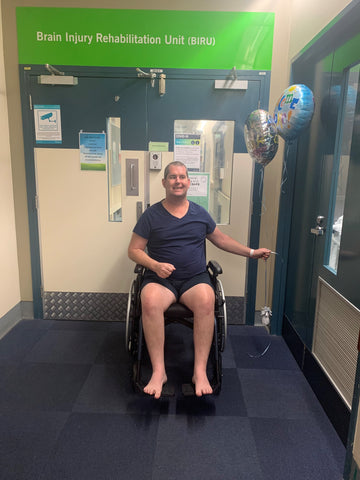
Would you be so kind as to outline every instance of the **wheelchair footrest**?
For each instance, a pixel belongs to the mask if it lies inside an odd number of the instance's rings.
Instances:
[[[172,385],[167,383],[162,387],[161,397],[171,397],[175,396],[175,387]],[[136,392],[141,394],[145,396],[151,397],[152,396],[144,392],[144,389],[145,385],[140,382],[135,382],[134,386]]]
[[[182,384],[182,394],[185,396],[194,396],[196,395],[195,390],[195,385],[192,383],[184,383],[186,384]],[[221,387],[220,383],[213,381],[212,380],[211,385],[211,386],[213,390],[213,395],[217,395],[220,393]]]
[[[185,383],[187,384],[182,384],[182,394],[185,396],[194,396],[195,394],[195,385],[192,383]]]
[[[172,385],[167,383],[165,384],[164,384],[162,389],[161,396],[162,397],[171,397],[175,396],[175,389],[174,385]]]

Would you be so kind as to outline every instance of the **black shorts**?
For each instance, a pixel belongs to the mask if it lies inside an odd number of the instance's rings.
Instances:
[[[174,293],[177,302],[182,295],[182,294],[194,286],[201,283],[210,285],[214,290],[214,287],[211,281],[209,273],[206,271],[195,276],[189,279],[183,280],[176,280],[167,278],[163,279],[158,276],[153,272],[148,269],[145,273],[143,281],[141,287],[142,288],[149,283],[157,283],[167,288]]]

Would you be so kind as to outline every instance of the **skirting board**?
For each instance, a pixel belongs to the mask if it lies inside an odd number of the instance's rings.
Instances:
[[[26,319],[33,319],[33,302],[25,301],[21,301],[2,317],[0,319],[0,339],[5,335],[20,321]]]
[[[0,338],[1,338],[7,334],[20,320],[22,320],[21,308],[21,304],[19,303],[16,305],[0,319]]]

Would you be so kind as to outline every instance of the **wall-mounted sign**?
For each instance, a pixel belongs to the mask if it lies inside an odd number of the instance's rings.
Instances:
[[[273,38],[275,16],[274,12],[234,12],[208,11],[113,9],[26,7],[16,7],[19,59],[19,64],[47,64],[50,60],[52,65],[167,68],[218,69],[231,70],[235,65],[237,70],[271,70]]]
[[[169,150],[169,142],[162,142],[150,141],[148,145],[148,148],[151,153],[153,151],[158,152],[168,152]]]
[[[79,139],[80,161],[81,170],[106,170],[106,133],[89,133],[79,132]]]
[[[210,179],[209,173],[200,172],[202,173],[195,172],[197,173],[193,172],[188,174],[191,182],[189,190],[187,195],[189,199],[202,206],[208,211],[209,209],[209,177]]]
[[[36,143],[41,144],[51,144],[55,143],[58,144],[62,143],[61,116],[60,105],[34,105],[33,109],[34,111],[35,135]]]
[[[201,134],[174,134],[174,161],[180,161],[185,164],[189,171],[200,171],[201,145]]]

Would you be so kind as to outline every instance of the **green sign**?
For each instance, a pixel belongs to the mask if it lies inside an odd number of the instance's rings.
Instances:
[[[19,64],[40,64],[90,66],[209,69],[231,69],[235,66],[239,70],[271,70],[274,23],[274,13],[181,11],[169,10],[136,10],[28,7],[16,7],[19,60]]]
[[[209,212],[209,205],[210,183],[210,174],[205,172],[189,172],[189,176],[191,183],[188,193],[188,199],[198,204],[203,207]]]

